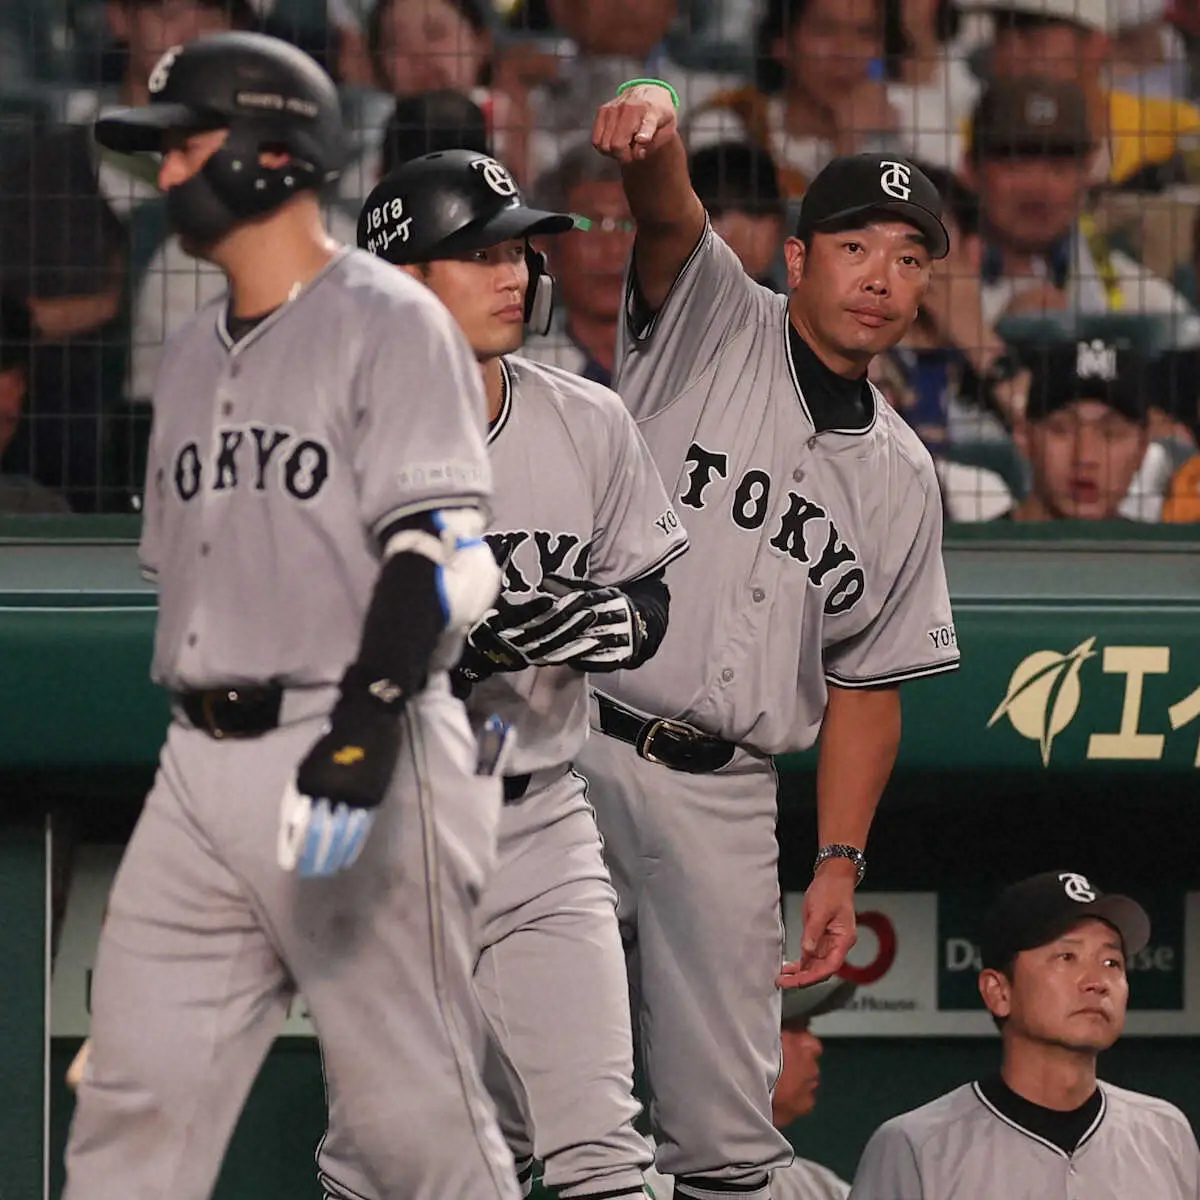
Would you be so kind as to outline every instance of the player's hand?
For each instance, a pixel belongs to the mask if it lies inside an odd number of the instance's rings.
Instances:
[[[670,141],[677,134],[677,115],[671,95],[664,87],[653,84],[642,84],[629,89],[600,107],[593,127],[592,140],[595,149],[622,164],[644,159]]]
[[[349,867],[358,859],[393,776],[400,748],[401,728],[398,709],[381,702],[364,690],[345,687],[326,729],[301,763],[282,800],[278,850],[279,865],[286,870],[297,870],[302,877],[326,876]]]
[[[785,964],[776,982],[781,988],[802,987],[825,980],[840,969],[857,938],[854,893],[857,870],[849,860],[829,859],[819,867],[805,894],[803,910],[803,932],[800,960]]]
[[[581,671],[605,671],[616,670],[632,661],[640,650],[646,635],[645,623],[627,595],[618,588],[596,585],[586,581],[547,576],[542,583],[543,594],[524,604],[519,623],[501,631],[504,640],[517,648],[529,662],[538,665],[569,665]]]
[[[450,673],[452,689],[456,697],[462,700],[466,699],[474,685],[496,673],[520,671],[532,665],[522,652],[504,638],[500,631],[518,621],[523,610],[522,603],[513,601],[510,593],[501,593],[495,605],[467,634],[459,660]]]

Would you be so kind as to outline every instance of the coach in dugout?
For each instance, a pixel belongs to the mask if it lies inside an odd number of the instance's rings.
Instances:
[[[1148,944],[1151,924],[1144,910],[1130,898],[1103,894],[1082,875],[1064,871],[1036,875],[1002,892],[984,925],[979,989],[1003,1039],[1000,1073],[963,1086],[926,1105],[888,1121],[871,1137],[859,1166],[850,1200],[1193,1200],[1200,1195],[1200,1151],[1185,1114],[1166,1101],[1097,1082],[1096,1057],[1115,1043],[1124,1027],[1129,991],[1126,962]]]

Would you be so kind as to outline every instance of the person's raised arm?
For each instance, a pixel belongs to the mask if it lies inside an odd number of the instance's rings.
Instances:
[[[637,227],[634,255],[635,274],[642,301],[652,313],[663,305],[675,281],[704,234],[706,213],[690,182],[686,152],[678,130],[675,104],[670,90],[657,84],[639,84],[600,107],[593,130],[593,143],[597,150],[621,163],[624,189]]]

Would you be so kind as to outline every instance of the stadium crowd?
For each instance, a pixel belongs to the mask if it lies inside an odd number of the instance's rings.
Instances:
[[[909,338],[875,365],[875,381],[934,452],[950,521],[1081,519],[1161,522],[1200,520],[1200,313],[1197,308],[1200,123],[1195,65],[1200,16],[1185,0],[603,0],[103,0],[13,0],[0,18],[0,512],[137,512],[153,381],[165,336],[225,286],[216,270],[185,256],[168,231],[151,164],[99,149],[89,124],[106,106],[145,101],[155,63],[167,48],[212,30],[255,27],[290,39],[316,55],[339,82],[353,139],[350,163],[327,200],[334,234],[351,243],[360,202],[388,167],[434,148],[458,144],[496,152],[540,202],[577,215],[577,229],[547,247],[561,290],[555,329],[525,352],[608,383],[633,229],[615,165],[589,146],[594,110],[627,78],[664,77],[677,88],[695,185],[716,226],[754,277],[770,288],[785,287],[782,248],[809,180],[834,155],[861,150],[892,152],[922,164],[944,194],[953,241]]]

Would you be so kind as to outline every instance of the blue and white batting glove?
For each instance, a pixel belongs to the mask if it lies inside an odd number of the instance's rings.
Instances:
[[[378,810],[388,792],[397,762],[401,736],[400,705],[378,701],[378,694],[390,695],[386,680],[375,681],[368,686],[347,686],[347,680],[324,733],[305,756],[282,798],[277,852],[280,867],[305,877],[328,876],[352,866],[362,851]]]

